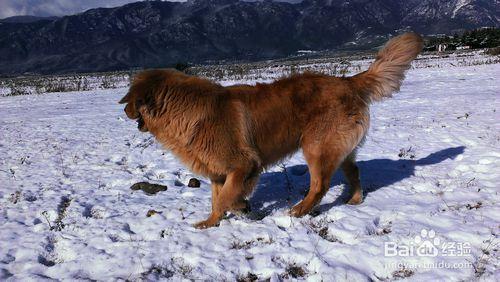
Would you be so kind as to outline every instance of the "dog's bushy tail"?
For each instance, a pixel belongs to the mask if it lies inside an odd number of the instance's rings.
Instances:
[[[405,71],[409,68],[411,63],[421,51],[423,47],[423,41],[421,36],[415,33],[410,32],[398,36],[388,41],[382,49],[378,53],[375,60],[368,70],[353,77],[357,84],[361,87],[360,91],[371,101],[379,101],[387,97],[391,97],[393,93],[399,91],[402,82],[405,76]]]

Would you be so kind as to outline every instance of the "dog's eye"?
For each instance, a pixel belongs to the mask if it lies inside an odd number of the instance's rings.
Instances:
[[[137,119],[139,116],[139,112],[137,111],[132,103],[128,103],[126,107],[125,108],[125,112],[128,118],[133,119]]]

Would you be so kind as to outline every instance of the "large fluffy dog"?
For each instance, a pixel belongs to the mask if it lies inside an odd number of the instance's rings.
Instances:
[[[422,48],[422,39],[418,34],[406,33],[390,40],[378,54],[375,61],[368,70],[352,77],[334,77],[313,73],[305,73],[278,80],[271,84],[241,85],[226,87],[205,79],[191,76],[172,70],[150,70],[139,73],[135,78],[128,93],[119,103],[127,103],[125,110],[128,117],[137,120],[139,129],[144,132],[149,131],[161,143],[175,154],[195,172],[212,179],[212,211],[208,219],[197,224],[198,229],[217,225],[226,211],[236,211],[246,207],[246,198],[252,191],[262,170],[301,148],[309,168],[311,179],[309,192],[303,200],[292,208],[291,215],[299,217],[309,213],[328,191],[331,177],[337,168],[341,167],[350,185],[351,197],[348,204],[359,204],[362,200],[362,190],[359,179],[359,172],[355,162],[356,149],[367,133],[370,121],[369,106],[371,102],[380,100],[399,90],[405,72]]]

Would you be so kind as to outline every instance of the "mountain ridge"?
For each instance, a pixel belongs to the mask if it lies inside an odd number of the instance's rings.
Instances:
[[[61,17],[54,20],[44,20],[26,23],[0,22],[0,75],[13,75],[27,73],[61,73],[124,70],[134,68],[164,67],[179,62],[200,63],[221,60],[258,60],[288,56],[300,50],[326,50],[348,46],[360,48],[372,47],[401,30],[413,30],[422,34],[447,33],[485,26],[499,27],[499,6],[496,0],[411,0],[402,2],[394,0],[306,0],[296,4],[270,1],[258,2],[247,2],[236,0],[190,0],[186,2],[149,1],[132,3],[117,8],[98,8],[74,15]]]

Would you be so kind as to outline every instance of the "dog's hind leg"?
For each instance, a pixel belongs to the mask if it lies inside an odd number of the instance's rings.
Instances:
[[[344,161],[341,166],[344,174],[347,179],[349,183],[350,198],[347,202],[347,204],[357,205],[361,203],[363,199],[363,195],[361,184],[360,185],[359,169],[356,164],[355,160],[356,156],[356,152],[354,150]]]
[[[330,179],[333,173],[337,168],[342,160],[342,156],[332,152],[329,154],[325,154],[325,152],[321,152],[319,148],[309,150],[305,146],[304,155],[308,164],[311,177],[309,192],[303,200],[292,208],[290,212],[291,216],[299,217],[303,216],[311,212],[312,208],[319,203],[328,190],[330,183]]]

